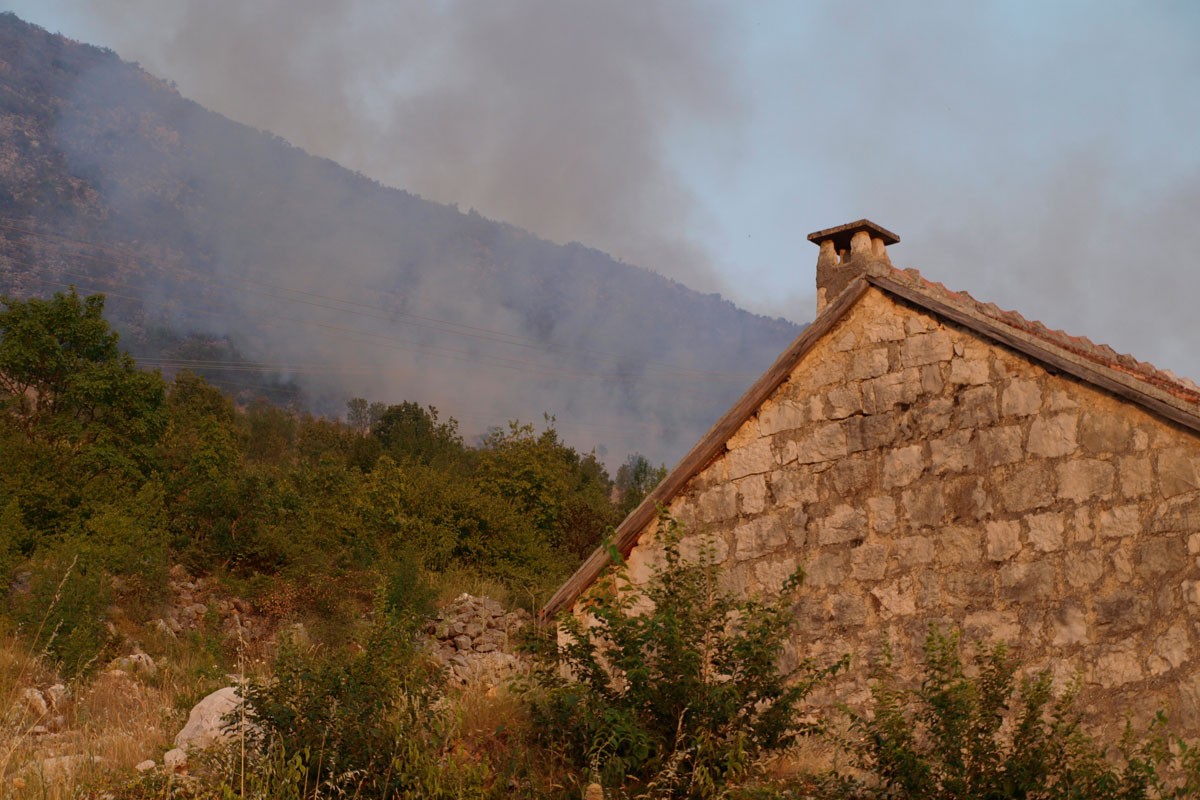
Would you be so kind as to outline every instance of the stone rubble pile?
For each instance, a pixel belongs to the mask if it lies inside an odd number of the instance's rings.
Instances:
[[[270,625],[264,617],[256,613],[251,603],[240,598],[219,596],[210,582],[203,577],[192,578],[181,564],[171,567],[169,585],[172,601],[163,617],[153,622],[154,627],[162,633],[173,637],[185,632],[199,629],[212,611],[220,625],[221,630],[227,637],[249,643],[265,639],[270,633]]]
[[[426,628],[436,657],[449,668],[450,680],[462,684],[480,684],[497,685],[510,676],[523,670],[524,662],[514,652],[517,632],[530,621],[530,615],[522,609],[507,611],[495,600],[463,593],[448,606],[438,611]]]

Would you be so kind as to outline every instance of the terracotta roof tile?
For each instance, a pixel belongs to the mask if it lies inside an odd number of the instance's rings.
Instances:
[[[1000,308],[991,302],[985,303],[978,301],[967,292],[950,290],[941,283],[925,279],[918,270],[910,268],[902,269],[888,268],[893,279],[903,282],[933,297],[967,306],[977,313],[1007,325],[1103,367],[1140,380],[1188,403],[1200,405],[1200,387],[1196,383],[1126,354],[1119,353],[1107,345],[1094,343],[1087,337],[1073,336],[1063,331],[1051,328],[1039,321],[1027,319],[1017,312]]]

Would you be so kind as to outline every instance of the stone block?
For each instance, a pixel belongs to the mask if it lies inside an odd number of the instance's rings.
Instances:
[[[1096,625],[1103,635],[1108,638],[1125,636],[1141,630],[1149,623],[1152,610],[1151,602],[1138,591],[1129,589],[1122,589],[1099,596],[1094,602]]]
[[[786,470],[776,470],[769,474],[769,491],[774,500],[776,507],[796,507],[806,503],[814,503],[818,501],[817,482],[811,472],[806,469],[790,468]]]
[[[1175,623],[1155,642],[1154,649],[1155,654],[1166,662],[1172,669],[1179,668],[1190,660],[1190,642],[1186,626],[1181,623]]]
[[[1180,539],[1170,536],[1161,536],[1141,543],[1137,549],[1137,563],[1135,570],[1141,577],[1151,580],[1167,573],[1179,570],[1188,566],[1188,561],[1185,543]]]
[[[1100,536],[1106,538],[1120,538],[1134,536],[1140,532],[1143,526],[1139,510],[1137,505],[1127,505],[1107,509],[1103,509],[1097,514],[1096,527]]]
[[[908,417],[908,421],[915,430],[927,438],[932,438],[943,433],[953,422],[954,403],[953,398],[942,396],[933,396],[910,410]]]
[[[762,560],[754,564],[754,575],[763,591],[772,594],[778,594],[783,588],[786,583],[795,573],[797,569],[797,560],[793,557],[783,557],[776,559]]]
[[[772,471],[778,464],[771,447],[771,440],[767,438],[760,438],[752,443],[735,449],[729,450],[725,458],[728,470],[728,477],[732,480],[756,473],[764,473]]]
[[[1018,425],[982,429],[977,432],[975,439],[980,463],[985,466],[993,467],[1020,461],[1024,455],[1022,445],[1023,433]]]
[[[905,332],[910,336],[931,331],[939,330],[939,324],[936,319],[923,312],[916,312],[905,316],[904,321]]]
[[[979,360],[956,357],[951,360],[948,380],[951,384],[960,385],[979,385],[988,383],[990,378],[989,363],[985,360]]]
[[[1102,552],[1094,550],[1089,550],[1084,552],[1072,553],[1064,560],[1065,577],[1068,584],[1077,589],[1081,589],[1093,586],[1103,577],[1105,570],[1105,560]]]
[[[888,549],[885,545],[877,543],[866,543],[858,546],[850,552],[851,573],[854,578],[864,581],[875,581],[882,580],[886,573],[888,558]]]
[[[851,383],[832,387],[825,395],[826,402],[825,419],[838,420],[857,414],[863,414],[863,404],[860,383]]]
[[[760,439],[762,435],[760,432],[757,416],[752,416],[741,424],[737,430],[729,439],[726,444],[727,449],[732,450],[747,446]]]
[[[1053,552],[1059,550],[1063,547],[1065,535],[1065,516],[1059,512],[1030,515],[1026,520],[1029,528],[1028,540],[1031,546],[1036,550],[1043,553]]]
[[[780,518],[773,515],[767,515],[738,526],[733,530],[734,556],[738,562],[756,559],[783,546],[788,543],[789,537]]]
[[[835,507],[822,517],[810,520],[810,527],[815,530],[817,543],[825,545],[862,541],[868,532],[866,513],[860,508],[848,505],[840,505]]]
[[[1180,447],[1165,449],[1157,453],[1157,466],[1160,492],[1165,497],[1171,497],[1200,489],[1200,472],[1197,455],[1192,449]]]
[[[954,356],[953,345],[949,333],[945,331],[938,330],[930,332],[911,335],[902,342],[900,352],[900,362],[903,367],[912,367],[939,362],[948,361]]]
[[[1136,649],[1131,643],[1107,647],[1096,657],[1090,677],[1092,682],[1105,687],[1115,687],[1142,680],[1144,675]]]
[[[819,588],[827,586],[835,586],[841,583],[844,578],[846,570],[846,554],[839,552],[821,552],[814,557],[805,565],[805,586],[812,588]]]
[[[915,615],[917,607],[916,598],[917,586],[915,581],[909,576],[902,576],[897,580],[887,584],[874,587],[871,591],[871,595],[876,599],[879,604],[880,615],[885,619],[895,617]]]
[[[914,527],[940,527],[945,517],[945,507],[942,484],[935,482],[905,490],[902,495],[902,503],[909,523]]]
[[[866,603],[862,596],[850,594],[838,594],[831,598],[830,606],[831,616],[830,620],[835,626],[844,627],[850,627],[861,626],[867,622],[868,612]]]
[[[1058,496],[1062,499],[1074,502],[1105,500],[1111,498],[1114,484],[1115,470],[1111,463],[1094,459],[1067,460],[1056,467],[1058,482]]]
[[[1120,454],[1128,451],[1131,440],[1132,426],[1127,419],[1116,413],[1106,413],[1088,412],[1081,415],[1079,430],[1079,443],[1084,452],[1090,455],[1113,454]]]
[[[1051,599],[1055,596],[1056,579],[1054,565],[1046,561],[1008,563],[1001,567],[999,579],[1000,586],[1005,596],[1016,602],[1027,603]]]
[[[968,476],[944,481],[943,485],[947,516],[950,521],[978,521],[990,515],[992,511],[991,497],[985,489],[982,479]]]
[[[886,374],[889,370],[889,360],[887,347],[878,347],[872,349],[860,350],[851,354],[846,371],[845,380],[860,381],[879,377]]]
[[[831,467],[820,477],[837,497],[857,495],[874,487],[877,480],[879,458],[877,453],[858,453],[835,461]]]
[[[771,400],[764,404],[758,415],[758,424],[760,433],[764,436],[771,436],[784,431],[795,430],[800,428],[812,421],[807,405],[792,400],[778,401]]]
[[[868,497],[866,503],[871,530],[883,534],[890,533],[895,530],[897,521],[896,512],[896,505],[894,499],[889,496]]]
[[[1030,380],[1014,379],[1004,386],[1001,396],[1001,411],[1004,416],[1026,416],[1034,414],[1040,410],[1042,402],[1042,394],[1040,386],[1036,381]]]
[[[922,390],[919,370],[910,368],[899,372],[894,372],[866,381],[862,383],[864,412],[868,414],[883,414],[888,412],[897,404],[913,405],[921,395]]]
[[[761,474],[756,474],[734,482],[740,501],[740,510],[742,514],[747,515],[758,514],[765,510],[766,506],[767,493],[766,476]]]
[[[991,610],[973,612],[965,616],[963,622],[963,629],[966,636],[973,640],[997,643],[1012,644],[1021,640],[1021,628],[1014,616],[1011,612]]]
[[[735,485],[730,483],[720,483],[703,492],[698,496],[696,504],[698,520],[707,523],[717,522],[735,519],[738,513],[737,504],[738,491]]]
[[[1045,401],[1046,410],[1052,412],[1071,410],[1080,407],[1075,398],[1068,392],[1064,390],[1052,388],[1048,390]]]
[[[1153,488],[1153,468],[1151,460],[1147,457],[1139,455],[1120,458],[1118,462],[1118,471],[1121,495],[1129,499],[1142,497],[1150,493]]]
[[[897,435],[897,426],[894,418],[889,415],[853,417],[845,421],[848,451],[854,452],[885,447],[893,443]]]
[[[1066,601],[1052,611],[1050,615],[1050,635],[1051,643],[1056,647],[1088,644],[1090,640],[1086,616],[1083,607],[1076,601]]]
[[[996,395],[995,387],[989,385],[966,387],[958,393],[956,414],[957,424],[961,427],[971,427],[978,428],[993,425],[998,419]]]
[[[911,536],[897,539],[895,543],[896,561],[901,570],[908,570],[932,561],[935,553],[933,538],[921,536]]]
[[[925,469],[927,461],[923,445],[917,444],[891,450],[884,454],[881,483],[884,489],[905,486],[921,476]]]
[[[935,474],[942,475],[952,472],[963,472],[974,468],[976,453],[976,448],[971,444],[972,430],[957,430],[944,438],[930,440],[930,464]]]
[[[863,320],[860,326],[861,341],[874,343],[898,341],[905,339],[904,320],[894,313],[880,313]]]
[[[1050,458],[1068,455],[1077,449],[1076,434],[1078,415],[1071,413],[1063,413],[1050,416],[1045,415],[1036,417],[1031,426],[1026,450],[1032,455]]]
[[[936,558],[939,563],[945,565],[966,565],[973,564],[979,560],[982,548],[981,537],[978,530],[968,527],[952,527],[943,528],[937,535]]]
[[[848,451],[846,429],[841,423],[833,422],[818,425],[798,438],[785,444],[783,457],[784,463],[792,463],[809,464],[826,462],[847,455]]]
[[[1006,478],[1001,480],[996,487],[995,496],[999,508],[1008,512],[1022,512],[1049,506],[1053,501],[1055,486],[1054,474],[1043,463],[1034,462],[1019,466]]]
[[[1021,546],[1020,534],[1021,530],[1020,523],[1016,521],[997,520],[988,522],[985,527],[986,550],[988,560],[995,562],[1007,561],[1020,552]]]

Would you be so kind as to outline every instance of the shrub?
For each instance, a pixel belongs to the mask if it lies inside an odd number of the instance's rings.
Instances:
[[[917,688],[901,688],[887,659],[875,668],[871,714],[852,714],[851,749],[860,777],[835,776],[822,797],[867,800],[988,800],[1004,798],[1135,800],[1142,798],[1192,798],[1200,796],[1200,754],[1194,747],[1166,734],[1161,713],[1140,741],[1128,726],[1124,738],[1113,752],[1091,740],[1082,730],[1080,716],[1074,709],[1075,687],[1056,693],[1048,672],[1017,681],[1018,662],[1003,645],[978,647],[972,671],[964,667],[958,635],[932,629],[924,648],[924,674]]]
[[[624,566],[586,607],[595,624],[586,625],[570,615],[560,622],[567,641],[538,675],[546,692],[534,702],[548,744],[564,748],[579,769],[589,769],[607,785],[672,797],[717,797],[726,785],[744,776],[757,755],[786,746],[804,730],[798,719],[798,708],[813,686],[842,665],[820,668],[807,659],[788,672],[779,669],[783,649],[793,628],[792,597],[800,584],[800,574],[792,578],[778,600],[738,599],[718,586],[718,567],[710,547],[702,547],[697,560],[685,560],[680,554],[680,528],[667,516],[660,518],[659,535],[664,547],[664,561],[644,587],[630,585]],[[564,665],[573,679],[561,678]]]

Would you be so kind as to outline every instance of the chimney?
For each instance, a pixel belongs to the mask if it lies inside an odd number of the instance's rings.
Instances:
[[[890,266],[890,260],[886,251],[886,246],[900,241],[898,236],[868,220],[861,220],[812,233],[806,238],[820,247],[817,265],[817,314],[821,313],[831,301],[837,297],[854,278],[864,273],[871,262],[881,263]]]

